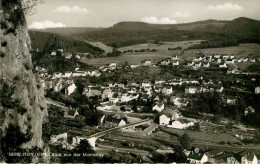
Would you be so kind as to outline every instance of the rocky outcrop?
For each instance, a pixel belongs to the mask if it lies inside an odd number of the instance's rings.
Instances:
[[[47,108],[42,88],[41,89],[40,79],[33,74],[33,67],[31,59],[30,49],[31,45],[23,9],[22,10],[21,0],[1,0],[2,5],[0,11],[1,25],[1,29],[0,33],[1,37],[0,64],[0,127],[3,133],[2,135],[5,136],[5,133],[10,124],[19,126],[22,133],[26,135],[30,135],[30,139],[21,145],[22,148],[27,149],[34,147],[43,148],[42,133],[42,125],[47,115]]]

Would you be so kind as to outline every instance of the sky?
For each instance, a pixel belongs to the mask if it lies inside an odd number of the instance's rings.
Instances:
[[[26,16],[28,25],[29,28],[40,29],[48,28],[71,27],[109,27],[119,22],[126,21],[134,21],[151,23],[156,24],[172,24],[185,23],[209,19],[226,20],[231,20],[240,17],[246,17],[258,20],[260,20],[260,12],[259,8],[260,4],[260,0],[43,0],[44,4],[40,4],[35,7],[35,13]]]

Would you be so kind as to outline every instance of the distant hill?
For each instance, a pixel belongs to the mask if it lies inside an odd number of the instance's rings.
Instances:
[[[235,19],[234,20],[226,23],[224,27],[226,34],[232,35],[235,36],[241,40],[245,42],[255,42],[260,43],[260,21],[255,20],[243,17]]]
[[[101,49],[83,41],[76,40],[69,37],[62,36],[60,35],[47,32],[34,31],[30,30],[29,33],[31,40],[32,46],[32,50],[46,51],[44,52],[46,53],[50,53],[50,52],[58,49],[59,48],[63,48],[65,51],[70,52],[80,52],[84,53],[87,52],[92,54],[97,55],[104,53],[105,52]]]
[[[150,42],[163,41],[178,41],[199,39],[202,40],[207,40],[216,41],[211,45],[222,46],[218,44],[222,41],[228,42],[222,45],[233,45],[237,44],[241,42],[255,42],[260,43],[259,40],[259,21],[247,18],[238,18],[231,21],[211,20],[199,21],[190,23],[178,24],[150,24],[142,22],[121,22],[116,24],[111,27],[105,28],[72,28],[46,29],[45,31],[54,33],[65,36],[69,36],[79,40],[87,40],[93,42],[102,42],[108,45],[116,48],[130,45],[146,43]]]

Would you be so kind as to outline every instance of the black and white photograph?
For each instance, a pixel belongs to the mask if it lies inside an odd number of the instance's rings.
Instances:
[[[143,163],[242,164],[260,164],[260,0],[0,0],[0,163]]]

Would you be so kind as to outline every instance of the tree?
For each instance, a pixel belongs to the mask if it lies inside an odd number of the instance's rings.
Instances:
[[[90,156],[84,156],[83,153],[86,154],[94,154],[95,152],[92,148],[88,141],[86,140],[81,140],[79,145],[78,145],[75,147],[73,152],[80,154],[82,155],[79,157],[77,157],[76,161],[79,162],[89,163],[93,163],[94,158]]]
[[[187,133],[184,133],[179,139],[180,144],[186,149],[190,149],[190,148],[191,144],[190,146],[191,142],[190,144],[191,140],[191,139]]]
[[[121,112],[122,111],[126,111],[125,107],[121,106],[123,107],[120,107]]]

